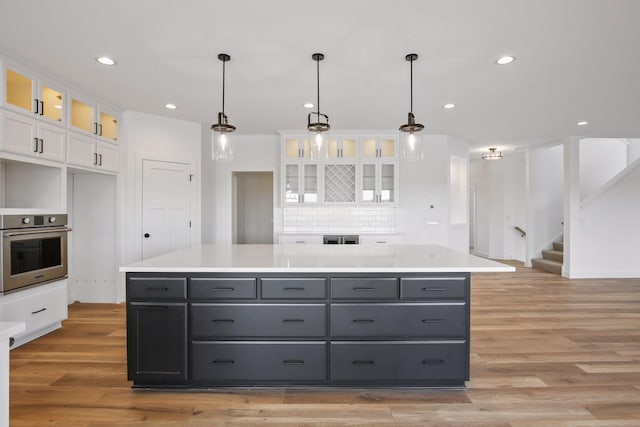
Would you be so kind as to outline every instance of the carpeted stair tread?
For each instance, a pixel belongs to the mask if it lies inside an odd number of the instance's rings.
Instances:
[[[531,261],[534,268],[556,274],[562,274],[562,264],[563,263],[548,259],[537,258],[539,259],[532,259]]]
[[[562,252],[563,250],[563,242],[554,242],[553,244],[553,248],[555,251],[559,251]]]
[[[557,261],[558,262],[563,263],[563,253],[562,251],[550,250],[543,250],[542,253],[543,258],[549,260]]]

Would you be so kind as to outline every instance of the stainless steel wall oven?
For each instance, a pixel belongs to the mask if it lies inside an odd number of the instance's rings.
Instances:
[[[60,215],[0,215],[0,229],[2,240],[0,247],[0,293],[4,294],[27,287],[45,283],[66,277],[68,273],[67,256],[67,233],[72,230],[67,227],[67,214]]]

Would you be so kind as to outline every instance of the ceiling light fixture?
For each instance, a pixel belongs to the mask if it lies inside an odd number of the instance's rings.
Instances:
[[[410,62],[410,111],[408,114],[408,122],[399,127],[402,156],[402,160],[419,160],[423,158],[422,136],[417,133],[424,129],[423,125],[415,122],[415,117],[413,113],[413,61],[417,60],[418,55],[414,53],[405,55],[405,59]]]
[[[174,104],[168,103],[169,104],[165,104],[165,108],[168,109],[173,110],[177,108],[178,107]]]
[[[111,66],[116,64],[116,61],[111,58],[105,56],[101,56],[101,57],[94,58],[97,62],[103,65]]]
[[[511,63],[515,61],[516,58],[514,56],[510,56],[506,55],[507,56],[503,56],[497,59],[495,62],[498,65],[506,65]]]
[[[456,105],[452,103],[448,103],[443,106],[444,109],[453,109],[457,106]]]
[[[303,108],[307,108],[309,109],[314,107],[314,104],[310,102],[308,102],[303,105],[305,107]]]
[[[588,122],[586,121],[581,121],[576,124],[579,126],[584,126],[588,124]]]
[[[320,159],[328,157],[328,145],[330,125],[328,116],[320,112],[320,95],[319,72],[319,62],[324,59],[324,55],[321,53],[314,53],[311,58],[316,61],[317,69],[317,111],[308,114],[308,122],[307,126],[311,148],[310,152],[312,159]],[[315,116],[316,121],[312,122],[312,116]]]
[[[229,161],[233,159],[234,149],[234,142],[231,134],[236,130],[235,126],[229,124],[224,108],[225,102],[225,63],[230,60],[230,55],[222,53],[217,57],[222,63],[222,112],[218,112],[218,122],[212,125],[211,124],[212,138],[212,159],[219,161]]]
[[[488,149],[490,151],[482,154],[482,159],[487,160],[498,160],[503,158],[502,152],[501,151],[497,151],[496,152],[497,148],[493,147]]]

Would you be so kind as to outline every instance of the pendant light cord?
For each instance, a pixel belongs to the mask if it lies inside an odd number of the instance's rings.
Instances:
[[[411,59],[410,62],[410,111],[412,114],[413,106],[413,59]]]
[[[223,60],[223,79],[222,98],[222,112],[224,117],[224,113],[225,109],[224,110],[225,102],[225,63],[227,62]]]
[[[319,121],[320,111],[320,95],[319,72],[319,66],[320,58],[316,59],[317,67],[317,111],[318,119]]]

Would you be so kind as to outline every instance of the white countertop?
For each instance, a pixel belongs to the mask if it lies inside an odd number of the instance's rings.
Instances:
[[[435,245],[386,245],[382,246],[354,245],[202,245],[159,256],[125,266],[120,268],[120,272],[227,272],[260,273],[269,272],[278,273],[287,272],[300,273],[305,272],[340,273],[431,272],[506,272],[515,271],[514,267]]]

